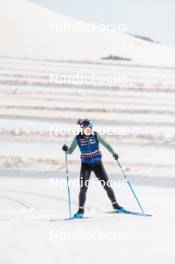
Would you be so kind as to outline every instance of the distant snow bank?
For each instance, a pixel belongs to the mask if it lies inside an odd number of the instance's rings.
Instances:
[[[1,34],[0,51],[0,56],[15,56],[35,58],[45,58],[71,60],[98,60],[103,57],[111,55],[130,59],[135,63],[163,66],[175,66],[175,50],[156,43],[150,43],[147,41],[119,32],[100,32],[97,26],[91,26],[91,30],[80,31],[78,32],[72,27],[67,27],[70,29],[66,31],[61,30],[61,25],[79,25],[80,28],[88,28],[88,24],[82,22],[78,20],[67,17],[43,7],[25,0],[8,0],[0,2],[0,30]]]

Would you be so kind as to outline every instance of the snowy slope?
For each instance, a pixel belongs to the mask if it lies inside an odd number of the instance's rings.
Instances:
[[[0,30],[1,34],[0,51],[0,56],[16,56],[42,58],[76,60],[96,60],[111,54],[127,58],[131,58],[134,62],[145,64],[164,65],[175,65],[175,50],[155,43],[150,43],[144,40],[138,39],[123,33],[117,32],[100,32],[95,26],[93,32],[86,31],[82,32],[77,32],[73,31],[67,32],[63,32],[51,30],[51,23],[66,24],[75,24],[79,23],[82,27],[87,25],[86,24],[77,20],[69,18],[40,6],[25,0],[7,0],[0,2]]]
[[[80,117],[87,117],[93,120],[94,124],[103,129],[119,130],[122,134],[118,137],[114,135],[106,135],[106,138],[120,154],[125,166],[130,169],[130,174],[146,176],[157,178],[161,177],[165,179],[169,177],[174,178],[175,166],[174,162],[175,122],[175,96],[174,89],[175,77],[174,70],[158,68],[114,65],[104,65],[92,63],[70,63],[12,59],[0,59],[0,139],[0,166],[4,169],[10,168],[52,170],[64,170],[64,156],[58,153],[63,143],[71,144],[72,134],[61,136],[49,135],[50,127],[74,129],[76,119]],[[117,81],[112,84],[99,85],[95,80],[89,85],[81,83],[63,83],[59,85],[51,84],[48,77],[50,73],[61,75],[72,76],[79,74],[85,76],[111,76]],[[116,167],[111,156],[104,151],[104,160],[110,172],[115,173]],[[73,171],[79,171],[79,154],[77,150],[75,154],[70,157]],[[127,83],[117,82],[118,75],[129,77]]]

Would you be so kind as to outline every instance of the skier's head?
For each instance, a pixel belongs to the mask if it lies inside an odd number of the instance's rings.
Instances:
[[[89,119],[78,119],[77,122],[78,126],[79,124],[82,129],[83,134],[87,135],[91,135],[92,133],[92,129],[93,125]]]

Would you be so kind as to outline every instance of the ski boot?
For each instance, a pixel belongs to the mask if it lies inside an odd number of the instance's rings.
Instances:
[[[121,213],[125,213],[126,211],[127,210],[123,207],[121,207],[116,201],[113,203],[113,207],[116,212]]]
[[[77,218],[78,219],[83,218],[84,212],[84,208],[79,208],[78,212],[73,215],[73,218]]]

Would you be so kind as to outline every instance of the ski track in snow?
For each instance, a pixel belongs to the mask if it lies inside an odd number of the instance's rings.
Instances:
[[[50,262],[54,264],[58,263],[58,258],[61,263],[69,262],[69,256],[80,264],[86,255],[85,263],[94,262],[94,258],[103,263],[110,259],[110,263],[116,263],[116,255],[111,253],[118,249],[118,259],[123,263],[129,264],[133,258],[135,263],[140,263],[140,257],[143,263],[147,263],[148,260],[156,261],[163,264],[166,257],[171,264],[174,258],[173,244],[169,239],[168,229],[172,231],[174,220],[174,213],[167,206],[167,201],[174,198],[174,190],[167,190],[164,188],[158,188],[138,186],[136,190],[144,206],[146,212],[154,215],[151,218],[128,215],[113,215],[105,213],[111,209],[111,207],[101,186],[89,189],[86,212],[86,218],[82,220],[68,221],[63,220],[68,217],[68,211],[65,188],[50,188],[47,179],[29,179],[23,178],[19,179],[14,171],[14,177],[0,177],[0,197],[6,198],[2,207],[0,198],[1,213],[0,211],[0,232],[1,236],[0,243],[3,248],[3,252],[0,257],[0,261],[11,261],[11,255],[6,254],[9,249],[14,258],[20,263],[26,263],[38,261],[47,264]],[[130,209],[137,211],[138,208],[129,190],[120,188],[116,191],[117,197],[121,204]],[[74,197],[78,197],[78,188],[70,188]],[[16,208],[15,203],[17,200],[20,206],[25,202],[26,207]],[[97,243],[100,244],[101,251],[93,250]],[[77,204],[72,201],[73,213],[77,208]],[[127,258],[122,257],[128,247]],[[57,222],[51,222],[50,219],[57,219]],[[28,254],[25,250],[29,250],[33,254]],[[108,257],[103,251],[110,253]],[[88,256],[86,253],[87,247],[89,251]],[[161,200],[161,208],[158,206]],[[69,251],[69,255],[64,254]]]

